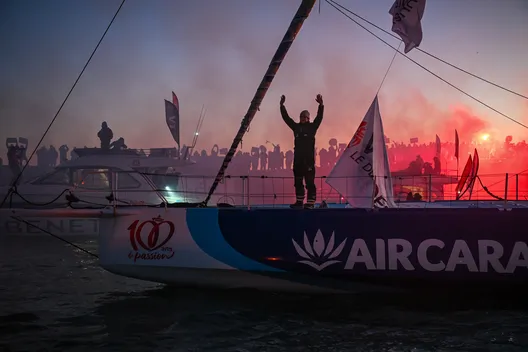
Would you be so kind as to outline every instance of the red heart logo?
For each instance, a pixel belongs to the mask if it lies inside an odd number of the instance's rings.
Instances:
[[[153,251],[158,249],[165,245],[170,240],[174,234],[175,228],[174,224],[170,221],[166,221],[160,218],[154,218],[154,219],[142,222],[136,229],[133,225],[137,225],[138,221],[134,222],[134,224],[130,226],[130,230],[135,232],[133,238],[141,247],[148,251]]]

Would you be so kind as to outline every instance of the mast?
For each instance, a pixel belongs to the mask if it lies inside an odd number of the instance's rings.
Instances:
[[[206,198],[201,205],[206,206],[216,188],[223,178],[226,170],[234,155],[245,133],[249,128],[251,122],[259,108],[261,103],[275,76],[280,66],[302,26],[314,6],[316,0],[303,0],[290,24],[288,29],[275,53],[267,70],[253,98],[246,114],[242,121],[239,129],[214,181]]]

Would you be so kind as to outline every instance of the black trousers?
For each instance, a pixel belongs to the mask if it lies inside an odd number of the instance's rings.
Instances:
[[[293,165],[294,180],[294,184],[296,196],[296,202],[304,202],[305,191],[304,190],[304,184],[305,182],[307,193],[307,204],[314,204],[316,200],[315,170],[315,165],[302,163],[298,163]]]

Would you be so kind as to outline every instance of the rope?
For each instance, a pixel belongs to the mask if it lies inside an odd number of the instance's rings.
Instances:
[[[470,72],[459,67],[444,60],[433,54],[427,52],[423,50],[416,46],[414,49],[439,61],[457,70],[489,84],[512,94],[528,100],[528,96],[519,93],[509,89],[502,86]],[[345,11],[360,19],[381,31],[390,36],[396,39],[401,40],[398,36],[382,28],[368,20],[357,14],[333,0],[325,0],[327,1],[331,1]]]
[[[42,228],[17,216],[11,216],[11,218],[17,221],[21,222],[25,224],[41,231],[72,246],[82,251],[83,252],[88,254],[96,258],[99,258],[98,255],[91,252],[73,243]]]
[[[73,91],[82,76],[92,59],[95,53],[99,47],[113,23],[118,14],[123,6],[126,0],[122,0],[120,5],[100,39],[84,66],[62,103],[37,144],[34,149],[26,163],[15,179],[13,185],[17,184],[32,158],[42,143],[45,137],[48,133]],[[13,187],[11,187],[4,198],[0,206],[1,209],[9,197],[13,190]]]
[[[528,129],[528,126],[514,119],[487,104],[470,94],[446,80],[411,58],[410,57],[399,52],[400,56],[401,55],[426,71],[437,78],[463,94],[484,106],[500,115],[517,124],[527,129]],[[326,0],[330,5],[349,19],[368,32],[382,42],[394,50],[398,50],[396,48],[381,38],[352,18],[344,12],[331,2],[331,0]]]
[[[394,54],[387,70],[385,74],[377,91],[376,95],[378,94],[382,87],[389,72],[398,53],[402,43],[404,42],[402,41],[400,41],[400,43]]]
[[[377,96],[382,87],[395,60],[396,56],[399,51],[400,48],[403,41],[400,40],[400,43],[398,47],[395,51],[393,56],[387,69],[384,76],[383,77],[379,87],[376,93]],[[330,188],[325,198],[324,196],[322,202],[326,203],[332,192],[333,188]],[[321,188],[321,192],[323,191]]]
[[[504,199],[500,197],[495,195],[489,191],[489,189],[485,186],[484,185],[479,175],[475,178],[478,179],[479,182],[483,190],[489,195],[494,198],[498,200],[504,200]],[[475,181],[475,180],[473,180],[473,184]]]

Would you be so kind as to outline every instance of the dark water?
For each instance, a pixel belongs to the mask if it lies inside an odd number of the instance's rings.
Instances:
[[[422,297],[391,297],[386,294],[363,296],[330,297],[241,292],[228,292],[169,289],[163,286],[119,277],[100,269],[96,259],[45,235],[41,238],[0,239],[0,351],[144,351],[149,350],[166,351],[528,351],[528,308],[491,300],[476,303],[479,297],[461,302],[454,297],[439,300]],[[93,252],[97,251],[96,241],[76,242]]]

